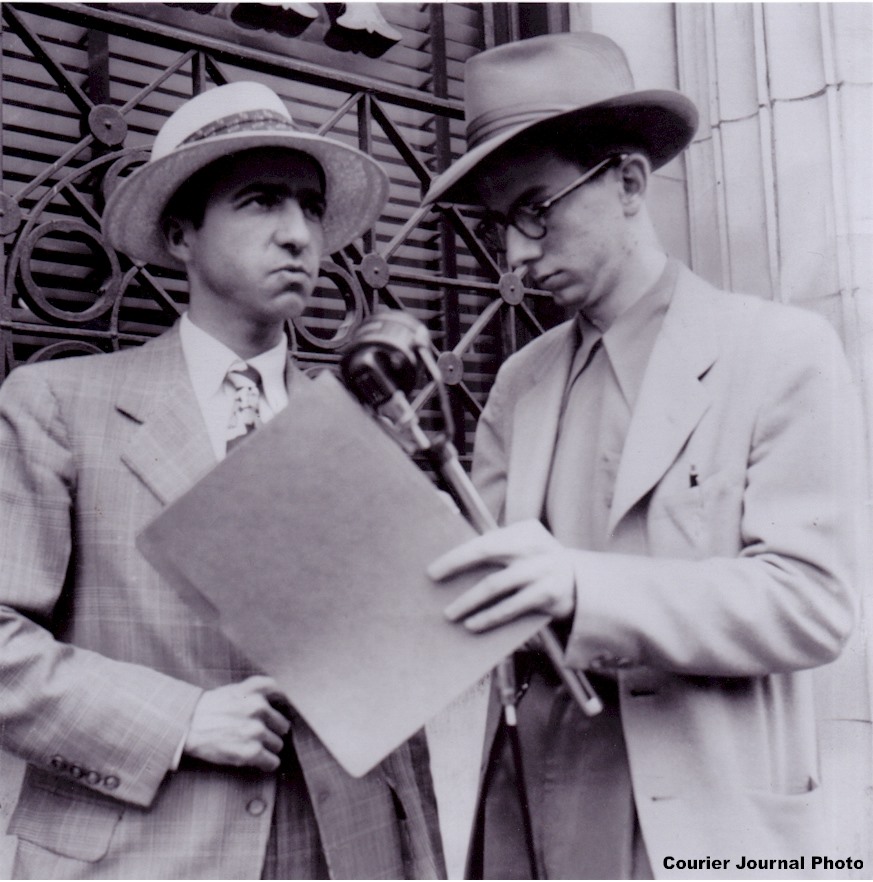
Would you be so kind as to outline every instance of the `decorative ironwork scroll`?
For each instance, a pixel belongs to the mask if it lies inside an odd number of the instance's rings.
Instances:
[[[161,123],[184,99],[212,85],[240,79],[261,79],[287,100],[300,124],[360,147],[384,164],[391,176],[391,199],[382,220],[359,241],[322,263],[322,281],[311,308],[289,328],[293,346],[304,369],[335,368],[343,345],[365,315],[380,306],[409,310],[430,327],[437,357],[451,386],[458,430],[455,444],[465,454],[495,371],[507,353],[543,329],[543,297],[506,272],[472,232],[476,219],[456,209],[422,210],[420,200],[431,179],[463,148],[462,71],[464,57],[482,48],[480,6],[387,4],[376,11],[403,38],[379,58],[343,53],[315,40],[291,39],[268,34],[256,45],[226,39],[236,4],[217,4],[224,19],[207,26],[210,17],[170,4],[2,4],[2,140],[0,156],[0,234],[2,238],[0,314],[0,381],[17,363],[136,346],[172,324],[188,303],[184,278],[178,273],[135,263],[113,251],[100,232],[100,214],[113,185],[147,157],[146,149]],[[427,420],[434,390],[426,387],[414,403]]]

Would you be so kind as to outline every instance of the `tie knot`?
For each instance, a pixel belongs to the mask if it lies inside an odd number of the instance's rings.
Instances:
[[[260,389],[261,383],[261,376],[257,369],[241,361],[233,364],[228,370],[227,377],[230,383],[237,389],[249,388],[253,386]]]

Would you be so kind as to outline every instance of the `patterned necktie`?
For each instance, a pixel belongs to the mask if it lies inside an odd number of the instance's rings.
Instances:
[[[228,453],[240,441],[263,424],[259,412],[259,402],[261,391],[261,377],[256,369],[240,361],[233,364],[227,373],[227,380],[234,392],[233,405],[227,430],[226,441],[226,449]]]

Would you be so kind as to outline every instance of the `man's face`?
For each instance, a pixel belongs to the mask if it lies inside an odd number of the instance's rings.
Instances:
[[[202,224],[197,228],[190,220],[180,220],[178,236],[170,236],[170,247],[185,263],[190,284],[192,319],[196,314],[203,326],[237,327],[251,336],[262,333],[274,338],[287,318],[296,316],[311,296],[317,282],[324,243],[322,221],[324,202],[319,166],[310,157],[289,151],[259,150],[232,157],[207,192]]]
[[[529,284],[549,291],[559,304],[588,313],[596,313],[615,286],[626,254],[625,243],[627,225],[620,196],[621,184],[616,170],[611,168],[561,199],[543,215],[547,233],[540,239],[529,239],[511,225],[506,230],[506,257],[511,270],[527,275]],[[486,208],[507,215],[513,207],[540,203],[577,179],[584,170],[547,149],[537,149],[495,161],[483,171],[478,184],[479,195]]]

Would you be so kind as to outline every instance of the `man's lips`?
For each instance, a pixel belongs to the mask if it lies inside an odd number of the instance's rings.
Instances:
[[[554,280],[558,273],[557,271],[553,272],[547,272],[543,274],[532,272],[528,274],[528,281],[531,286],[538,289],[547,290],[553,290],[550,286],[550,280]]]
[[[288,273],[307,276],[309,275],[308,269],[301,265],[284,265],[274,270],[274,273],[280,274],[281,273]]]

